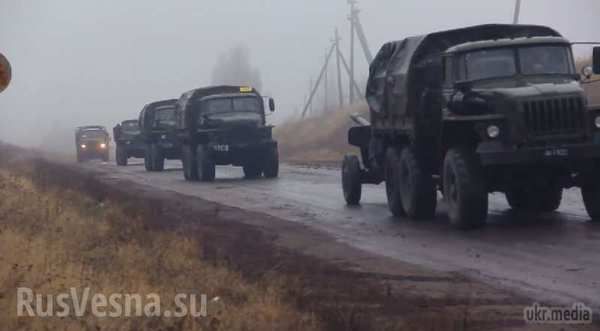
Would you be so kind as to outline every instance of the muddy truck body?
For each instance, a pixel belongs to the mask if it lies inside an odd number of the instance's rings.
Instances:
[[[163,171],[165,160],[177,160],[181,159],[181,147],[176,135],[177,130],[176,125],[175,108],[177,99],[166,100],[150,103],[143,108],[139,116],[139,125],[142,138],[144,142],[144,164],[147,171],[156,172]]]
[[[189,181],[213,181],[215,177],[215,165],[230,165],[243,167],[245,178],[256,178],[262,176],[269,178],[277,178],[279,169],[278,146],[272,135],[272,126],[266,124],[265,99],[254,89],[249,87],[231,86],[217,86],[193,90],[183,94],[177,104],[177,112],[179,135],[182,147],[182,157],[185,179]],[[269,98],[268,105],[272,112],[275,108],[273,99]]]
[[[427,219],[435,216],[437,191],[441,191],[448,206],[448,215],[452,224],[461,229],[478,227],[484,224],[488,214],[488,193],[504,192],[512,209],[539,213],[555,211],[561,203],[563,188],[580,187],[586,208],[594,222],[600,220],[600,180],[598,168],[600,157],[600,111],[589,107],[575,67],[571,44],[553,29],[542,26],[514,25],[484,25],[414,37],[385,44],[371,65],[366,95],[370,110],[370,123],[352,128],[349,132],[349,143],[360,148],[362,158],[347,156],[343,162],[342,183],[347,204],[358,204],[361,196],[361,185],[365,183],[378,184],[385,182],[389,208],[396,217],[407,216],[413,219]],[[594,51],[595,70],[599,71],[600,52]]]
[[[115,157],[117,166],[127,166],[129,158],[144,158],[146,146],[141,133],[138,119],[127,120],[120,123],[113,128],[113,135],[116,146]]]
[[[109,147],[110,135],[104,126],[84,126],[76,128],[75,136],[76,154],[78,163],[93,159],[100,159],[106,162],[109,161]]]

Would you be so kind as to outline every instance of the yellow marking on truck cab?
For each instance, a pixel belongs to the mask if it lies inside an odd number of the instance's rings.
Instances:
[[[253,88],[251,87],[240,87],[240,92],[243,93],[248,93],[253,92]]]

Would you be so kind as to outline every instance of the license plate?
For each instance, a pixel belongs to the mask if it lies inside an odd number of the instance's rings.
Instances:
[[[569,151],[568,149],[560,148],[558,149],[550,149],[545,151],[544,155],[547,157],[565,157],[569,156]]]
[[[229,152],[229,145],[215,145],[213,148],[215,151],[220,152]]]

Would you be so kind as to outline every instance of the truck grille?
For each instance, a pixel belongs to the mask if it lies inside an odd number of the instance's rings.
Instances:
[[[563,98],[528,101],[524,102],[524,117],[525,123],[531,135],[537,136],[574,135],[572,134],[582,133],[585,127],[584,112],[584,107],[583,100],[579,97],[572,97],[568,98]]]

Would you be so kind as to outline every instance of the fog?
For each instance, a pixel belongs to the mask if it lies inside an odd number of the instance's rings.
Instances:
[[[52,144],[51,138],[58,132],[67,132],[71,135],[75,126],[87,124],[102,124],[111,128],[119,121],[136,117],[143,105],[156,100],[179,97],[183,92],[215,82],[215,67],[232,48],[245,46],[249,57],[248,62],[260,79],[263,93],[275,97],[278,103],[277,113],[269,119],[274,123],[279,123],[303,106],[311,77],[316,78],[336,26],[340,29],[343,51],[348,54],[348,6],[345,0],[255,0],[251,1],[229,0],[214,1],[200,0],[160,1],[156,0],[100,1],[60,0],[53,1],[31,0],[0,0],[0,51],[11,60],[14,78],[11,85],[0,97],[0,139],[24,145]],[[373,53],[386,41],[443,29],[483,23],[508,23],[512,21],[514,1],[449,0],[361,0],[359,4],[362,22]],[[597,17],[600,12],[600,2],[596,0],[551,1],[547,0],[523,0],[521,22],[550,25],[572,40],[599,40],[600,22]],[[367,76],[367,64],[357,47],[357,71],[361,80]]]

